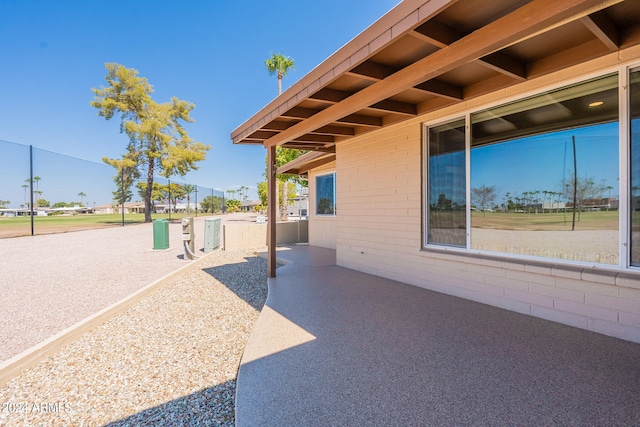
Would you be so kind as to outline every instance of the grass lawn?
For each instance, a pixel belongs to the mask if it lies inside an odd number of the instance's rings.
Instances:
[[[471,215],[472,228],[476,228],[510,230],[528,230],[532,231],[551,230],[570,230],[572,225],[572,220],[573,212],[544,213],[486,212],[479,212],[473,211]],[[593,212],[576,212],[576,230],[618,230],[618,211],[595,211]]]
[[[86,214],[84,215],[74,215],[66,216],[62,215],[34,217],[34,234],[46,234],[112,226],[118,226],[122,224],[122,214]],[[0,217],[0,238],[22,236],[31,234],[31,218],[27,216],[22,216],[13,218],[5,217]],[[125,214],[124,219],[125,225],[130,224],[139,224],[144,223],[144,214]],[[184,216],[194,216],[194,214],[179,214],[171,213],[171,221],[179,220]],[[151,219],[169,219],[169,214],[153,214]]]

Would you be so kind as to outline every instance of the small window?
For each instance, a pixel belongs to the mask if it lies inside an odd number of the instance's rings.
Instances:
[[[316,215],[336,215],[335,193],[336,195],[335,186],[335,172],[327,175],[321,175],[316,177],[316,196],[315,200],[316,204]]]
[[[433,244],[466,247],[466,190],[465,119],[460,119],[455,121],[436,126],[430,127],[427,132],[428,138],[428,161],[427,165],[428,187],[428,225],[427,244]]]

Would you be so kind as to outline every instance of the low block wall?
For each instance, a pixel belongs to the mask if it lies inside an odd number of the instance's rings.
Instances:
[[[267,245],[267,224],[224,224],[224,250],[245,249],[263,247]],[[276,224],[276,244],[308,243],[308,221],[292,221],[290,222],[281,222]]]

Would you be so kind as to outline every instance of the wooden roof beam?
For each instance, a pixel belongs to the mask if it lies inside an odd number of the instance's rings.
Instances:
[[[432,95],[461,100],[462,98],[462,88],[443,82],[435,80],[421,83],[415,86],[415,89],[432,94]],[[373,62],[365,62],[351,70],[350,73],[359,76],[363,76],[375,82],[380,81],[398,71],[397,69]]]
[[[619,47],[619,42],[620,38],[616,27],[606,15],[604,12],[598,12],[591,15],[581,18],[581,22],[611,51],[616,51]]]
[[[500,50],[514,43],[527,39],[556,26],[580,18],[578,15],[588,10],[592,13],[611,5],[613,0],[606,2],[599,0],[533,0],[514,11],[490,23],[448,46],[436,51],[424,58],[413,63],[390,76],[361,90],[339,103],[318,112],[304,121],[295,125],[264,142],[266,148],[283,144],[316,129],[382,101],[423,82],[433,79],[451,70]]]
[[[463,34],[435,20],[430,20],[414,30],[413,34],[433,45],[442,48],[446,47],[465,36]],[[495,51],[494,53],[479,59],[478,62],[487,67],[502,74],[508,75],[514,79],[522,81],[526,79],[526,73],[525,64],[507,55]]]

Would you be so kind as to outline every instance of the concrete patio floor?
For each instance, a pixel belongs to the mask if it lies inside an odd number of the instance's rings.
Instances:
[[[278,277],[269,280],[269,297],[245,350],[238,377],[236,401],[236,422],[238,427],[265,425],[291,426],[364,425],[462,426],[640,426],[640,345],[423,289],[336,266],[334,251],[307,246],[278,250],[278,258],[290,262],[277,270]]]

